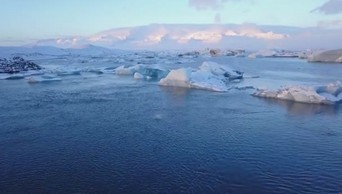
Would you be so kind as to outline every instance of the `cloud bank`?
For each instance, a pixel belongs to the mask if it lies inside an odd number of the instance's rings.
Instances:
[[[189,0],[189,6],[198,10],[216,10],[222,7],[225,2],[229,0]]]
[[[342,0],[329,0],[329,1],[325,3],[321,6],[313,10],[312,12],[314,12],[318,11],[322,13],[327,15],[336,14],[342,13]]]

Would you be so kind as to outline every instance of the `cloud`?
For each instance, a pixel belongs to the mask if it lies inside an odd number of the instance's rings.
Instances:
[[[342,13],[342,0],[330,0],[321,6],[311,11],[311,12],[315,12],[318,11],[324,14],[330,15],[331,14],[337,14]]]
[[[276,40],[280,40],[290,38],[290,36],[286,34],[276,33],[275,33],[271,31],[265,31],[261,30],[258,26],[251,24],[243,24],[237,29],[233,29],[235,30],[230,29],[225,32],[224,33],[225,36],[230,37],[245,37],[258,39],[263,40],[270,40],[268,41]]]
[[[224,3],[225,2],[229,0],[189,0],[189,6],[194,8],[198,10],[207,10],[209,9],[216,10],[222,7]]]
[[[217,13],[214,18],[214,22],[217,24],[220,24],[221,22],[221,14]]]

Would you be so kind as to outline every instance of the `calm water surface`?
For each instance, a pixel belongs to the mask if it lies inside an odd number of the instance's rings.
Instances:
[[[251,193],[342,193],[342,112],[340,106],[320,106],[257,98],[250,96],[251,90],[232,90],[226,93],[160,87],[154,82],[135,81],[131,78],[104,74],[100,76],[72,76],[63,78],[63,82],[29,85],[24,80],[0,81],[0,193]],[[226,62],[250,75],[259,75],[259,79],[247,79],[240,85],[249,85],[274,87],[285,83],[312,84],[326,84],[340,79],[342,67],[331,64],[312,64],[292,59],[256,59],[218,58],[214,60],[222,63]]]

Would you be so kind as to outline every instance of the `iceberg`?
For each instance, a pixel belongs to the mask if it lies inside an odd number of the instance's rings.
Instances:
[[[188,68],[179,68],[181,69],[171,70],[170,72],[166,77],[160,80],[159,84],[165,86],[174,86],[190,88],[191,87],[190,82],[191,78],[191,74],[193,70],[194,69]]]
[[[331,50],[317,53],[312,55],[308,57],[308,61],[311,62],[336,63],[342,63],[342,49],[338,49],[340,50]]]
[[[234,71],[227,67],[218,64],[213,62],[204,62],[198,69],[188,68],[182,68],[173,70],[164,78],[160,80],[159,84],[163,86],[169,86],[180,87],[201,89],[221,92],[228,91],[228,87],[227,85],[230,80],[237,79],[243,79],[243,73],[238,71]]]
[[[318,87],[296,86],[292,86],[286,87],[276,90],[264,90],[259,89],[252,95],[254,96],[266,98],[271,98],[292,101],[313,104],[336,104],[342,102],[342,86],[341,82],[337,82],[322,86]]]
[[[118,67],[115,70],[115,74],[118,75],[134,75],[134,73],[139,71],[141,67],[141,65],[138,65],[132,66],[123,65]]]
[[[137,72],[135,73],[134,74],[134,79],[139,80],[144,79],[144,77],[141,73]]]
[[[157,67],[154,67],[145,65],[141,65],[127,66],[123,65],[116,68],[114,71],[116,75],[128,76],[129,75],[133,76],[135,79],[139,77],[141,77],[138,79],[155,80],[159,80],[165,77],[169,72],[168,70],[164,70]]]
[[[231,80],[238,79],[242,79],[243,77],[243,72],[231,69],[230,67],[226,66],[219,65],[218,63],[212,62],[203,62],[201,66],[199,68],[200,70],[205,72],[209,72],[217,76],[223,76],[228,78]]]
[[[192,88],[202,89],[215,91],[222,92],[223,92],[228,90],[226,82],[226,80],[207,72],[201,71],[195,71],[191,73],[191,79],[190,84]]]

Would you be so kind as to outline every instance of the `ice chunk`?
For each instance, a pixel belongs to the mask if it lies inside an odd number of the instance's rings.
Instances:
[[[139,71],[141,67],[140,65],[130,66],[122,65],[115,69],[115,74],[120,75],[134,75],[134,73]]]
[[[227,77],[232,80],[235,79],[242,79],[243,77],[243,72],[238,71],[234,71],[234,70],[227,66],[223,66],[218,64],[214,62],[203,62],[201,66],[198,68],[202,71],[210,72],[211,73],[217,76],[222,76]]]
[[[160,80],[159,84],[165,86],[171,86],[193,88],[202,89],[214,91],[228,91],[227,83],[231,80],[236,79],[240,79],[243,77],[243,73],[241,72],[231,70],[229,67],[222,66],[216,63],[212,62],[205,62],[198,68],[200,69],[183,68],[172,70],[165,78]]]
[[[199,70],[209,72],[215,75],[219,76],[223,76],[226,72],[231,71],[232,73],[232,70],[228,70],[222,66],[214,62],[203,62],[201,66],[200,65]]]
[[[191,87],[190,84],[191,74],[193,70],[190,68],[179,68],[181,69],[171,70],[170,72],[166,77],[160,80],[159,84],[165,86],[171,86],[186,87],[190,88]]]
[[[163,86],[171,86],[180,87],[193,88],[209,90],[214,91],[227,91],[227,87],[225,83],[222,78],[216,76],[209,72],[201,71],[197,71],[193,69],[189,68],[179,68],[181,69],[172,70],[167,76],[167,77],[160,80],[159,84]]]
[[[326,51],[314,54],[312,56],[308,57],[308,61],[311,62],[325,62],[338,63],[342,63],[342,49],[338,49],[340,50],[334,50]]]
[[[228,90],[225,82],[224,79],[221,78],[210,73],[202,71],[196,71],[191,73],[190,86],[193,88],[203,89],[207,90],[223,92]]]
[[[329,85],[317,87],[316,90],[319,93],[327,93],[331,94],[335,96],[338,96],[341,92],[342,94],[342,83],[340,81],[336,81],[338,82],[327,84]]]
[[[292,87],[288,87],[280,89],[276,91],[260,90],[253,94],[255,96],[269,98],[274,98],[278,99],[287,100],[305,103],[309,103],[322,104],[327,103],[326,99],[325,97],[320,95],[312,88],[300,86],[296,86]]]
[[[283,88],[275,91],[263,90],[259,90],[253,94],[254,96],[279,99],[305,103],[320,104],[333,104],[338,103],[342,101],[342,95],[341,93],[342,89],[342,85],[339,81],[335,83],[331,83],[326,86],[317,87],[317,88],[312,87],[300,86],[292,86]]]
[[[141,74],[137,72],[135,73],[134,74],[134,79],[139,80],[144,79],[144,76]]]
[[[160,68],[151,66],[143,65],[136,65],[132,66],[121,66],[115,69],[115,73],[118,75],[135,75],[135,73],[138,73],[144,77],[141,79],[145,79],[149,80],[151,79],[160,80],[160,79],[165,77],[169,72],[168,70],[164,70]]]
[[[151,67],[143,66],[138,72],[143,75],[143,76],[147,78],[149,77],[151,79],[156,79],[158,80],[162,78],[166,77],[166,75],[170,72],[167,70],[163,70],[155,67]]]
[[[277,51],[275,50],[262,50],[258,51],[254,53],[249,54],[248,57],[250,58],[254,58],[269,57],[273,57],[277,55]]]

